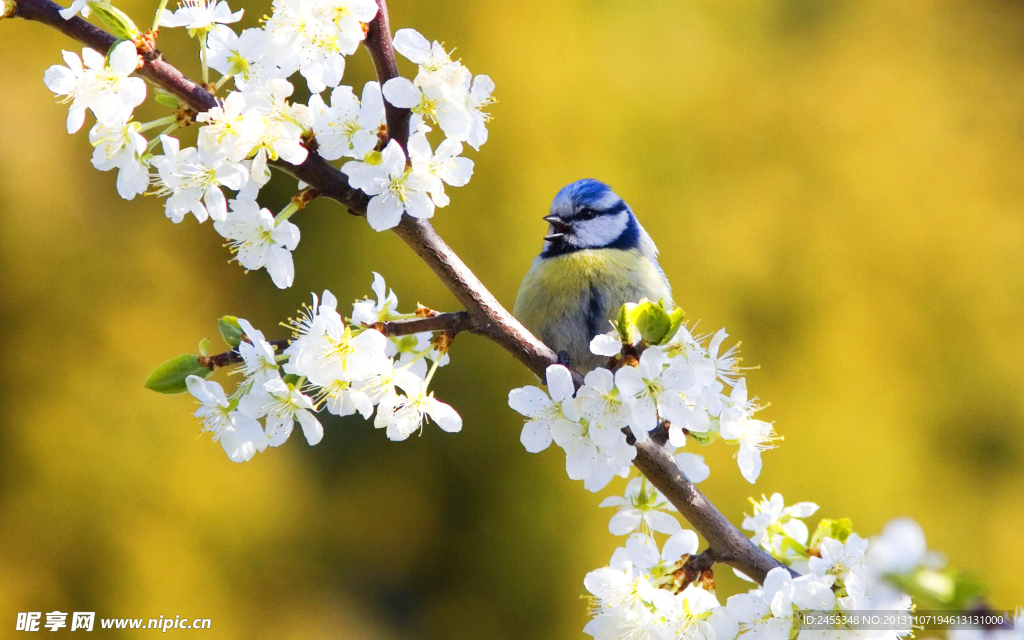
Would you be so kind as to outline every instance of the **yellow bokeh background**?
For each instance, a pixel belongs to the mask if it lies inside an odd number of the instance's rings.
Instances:
[[[729,517],[740,521],[748,496],[779,491],[790,501],[815,500],[826,517],[850,516],[860,534],[873,535],[893,516],[914,516],[951,563],[987,581],[996,608],[1023,604],[1024,447],[1024,4],[1008,0],[689,2],[401,2],[391,4],[393,27],[411,26],[448,44],[474,72],[491,74],[497,86],[490,141],[475,158],[476,176],[435,219],[441,233],[507,306],[539,244],[550,199],[561,185],[583,176],[607,180],[630,203],[658,244],[678,302],[708,331],[724,325],[742,344],[752,392],[772,405],[764,412],[785,438],[754,487],[744,481],[721,443],[706,450],[713,472],[703,489]],[[345,301],[369,293],[370,271],[381,271],[406,305],[456,309],[453,299],[400,241],[321,201],[294,217],[302,229],[295,287],[277,291],[263,272],[243,275],[209,225],[169,223],[157,198],[118,199],[112,174],[93,171],[86,133],[65,134],[65,110],[42,84],[43,71],[75,44],[40,24],[0,21],[0,263],[4,382],[0,410],[0,637],[12,632],[17,611],[96,611],[99,617],[211,617],[214,638],[581,638],[583,575],[606,562],[617,544],[596,496],[566,478],[560,451],[528,455],[518,442],[520,420],[504,405],[507,390],[533,379],[500,349],[474,336],[459,337],[436,391],[465,417],[464,432],[451,436],[430,425],[419,438],[395,444],[360,420],[327,420],[324,442],[312,449],[299,436],[243,465],[231,464],[190,417],[190,400],[147,392],[141,384],[154,364],[217,336],[215,319],[225,313],[247,317],[273,338],[310,292],[329,288]],[[194,75],[199,65],[184,32],[167,32],[160,43],[170,59]],[[157,3],[131,0],[117,5],[145,24]],[[350,60],[347,78],[358,85],[371,78],[363,53]],[[284,179],[268,192],[265,205],[279,208],[291,194]],[[244,7],[248,26],[269,9],[267,3]],[[720,570],[723,597],[738,585]]]

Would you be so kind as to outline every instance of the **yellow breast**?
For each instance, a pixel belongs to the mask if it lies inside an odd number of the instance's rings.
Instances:
[[[587,357],[589,340],[594,334],[608,330],[607,322],[625,302],[634,302],[644,297],[654,300],[664,299],[671,305],[671,290],[661,271],[639,250],[593,249],[578,251],[550,258],[537,257],[522,283],[513,312],[525,326],[556,351],[565,350],[578,359]]]

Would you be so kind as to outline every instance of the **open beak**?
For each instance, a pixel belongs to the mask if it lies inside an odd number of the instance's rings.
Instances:
[[[571,230],[571,225],[563,221],[559,216],[553,214],[544,217],[543,219],[551,224],[552,233],[543,237],[547,241],[552,241],[561,238]]]

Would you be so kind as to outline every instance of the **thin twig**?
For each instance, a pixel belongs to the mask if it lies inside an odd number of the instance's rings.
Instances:
[[[466,309],[465,321],[472,331],[485,336],[505,349],[537,376],[543,377],[546,367],[557,362],[556,354],[534,336],[502,306],[471,270],[440,237],[428,221],[405,217],[394,230],[433,271]],[[681,472],[670,454],[660,445],[649,440],[638,444],[635,464],[706,540],[716,560],[734,566],[760,583],[770,569],[783,565],[757,547],[723,516]],[[352,188],[343,174],[311,150],[305,162],[297,166],[278,161],[275,165],[311,186],[322,196],[336,200],[357,215],[365,215],[369,197]],[[105,53],[115,41],[115,37],[76,17],[66,21],[59,14],[60,7],[49,0],[18,0],[18,16],[49,25],[92,48]],[[148,53],[138,74],[174,95],[198,113],[217,105],[215,97],[164,60],[160,52]],[[365,43],[382,85],[398,73],[388,25],[386,1],[377,0],[381,10],[369,27]],[[408,136],[408,111],[395,108],[385,101],[389,134],[403,146]],[[581,384],[581,377],[574,373],[575,384]]]
[[[405,336],[419,333],[445,331],[453,337],[463,332],[474,332],[476,325],[467,311],[447,313],[435,313],[427,317],[374,323],[370,327],[390,336]]]
[[[419,333],[444,331],[452,337],[460,333],[474,331],[475,325],[467,312],[440,313],[434,312],[429,317],[405,319],[376,323],[368,326],[388,336],[405,336]],[[240,363],[244,360],[237,349],[209,356],[199,356],[199,364],[212,370]],[[278,353],[290,344],[290,339],[267,341]],[[248,340],[244,335],[243,339]]]
[[[224,367],[244,362],[239,350],[232,350],[210,356],[199,356],[199,364],[211,370],[215,370]],[[267,342],[278,352],[281,351],[290,344],[290,340],[286,339]]]

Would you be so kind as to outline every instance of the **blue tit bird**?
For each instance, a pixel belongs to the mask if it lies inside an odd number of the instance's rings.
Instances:
[[[521,283],[513,313],[533,333],[556,352],[564,362],[582,374],[608,362],[606,357],[591,354],[589,345],[594,336],[610,330],[609,321],[614,319],[623,304],[646,298],[672,305],[671,288],[659,263],[657,248],[630,208],[608,185],[594,179],[583,179],[563,187],[554,198],[549,214],[543,218],[550,226],[541,251]]]

